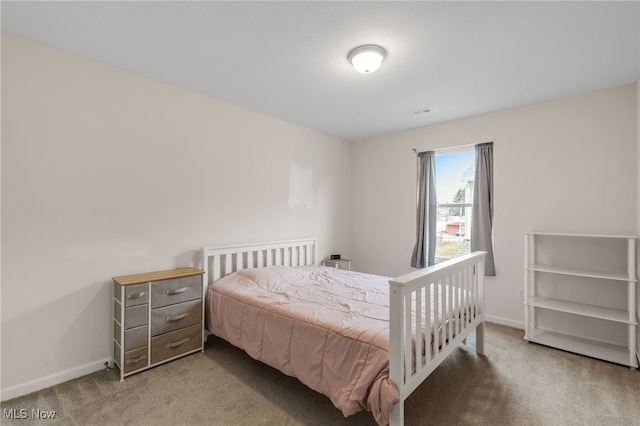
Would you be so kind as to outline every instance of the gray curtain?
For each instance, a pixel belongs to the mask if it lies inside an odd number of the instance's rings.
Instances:
[[[487,255],[485,261],[485,276],[495,276],[495,271],[492,238],[493,200],[493,142],[489,143],[479,144],[475,146],[475,159],[476,163],[473,202],[473,211],[471,231],[471,251],[486,251]]]
[[[435,151],[419,152],[418,157],[417,174],[418,178],[417,185],[417,220],[416,227],[417,231],[416,242],[413,252],[411,262],[412,267],[423,268],[434,264],[436,239],[436,227],[437,211],[435,177]]]

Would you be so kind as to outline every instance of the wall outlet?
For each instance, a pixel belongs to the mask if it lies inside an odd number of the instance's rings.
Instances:
[[[524,300],[524,289],[517,289],[517,299],[520,300]]]

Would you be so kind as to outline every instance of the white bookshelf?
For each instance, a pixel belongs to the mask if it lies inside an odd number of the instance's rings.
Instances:
[[[539,232],[525,233],[525,340],[579,354],[637,368],[639,363],[636,354],[637,307],[636,302],[636,236],[570,234]],[[570,325],[588,319],[598,324],[597,330],[616,327],[626,327],[626,343],[609,341],[605,338],[579,334]],[[588,284],[590,289],[597,288],[599,294],[613,295],[625,302],[608,307],[597,294],[590,296],[580,287]],[[538,319],[551,311],[556,315],[544,324]]]

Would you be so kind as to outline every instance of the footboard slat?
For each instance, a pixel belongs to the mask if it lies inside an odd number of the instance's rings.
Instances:
[[[467,273],[467,269],[463,269],[462,274],[463,288],[465,300],[464,311],[464,328],[469,324],[470,318],[469,310],[469,306],[471,302],[471,296],[469,293],[469,283]]]
[[[427,311],[425,314],[426,325],[424,329],[430,331],[434,324],[431,318],[431,284],[425,287],[425,291],[427,299],[425,306],[427,307]],[[431,350],[431,340],[429,337],[429,342],[425,348],[425,365],[429,365],[429,363],[433,357],[433,354]]]
[[[434,306],[433,311],[434,311],[433,336],[433,347],[432,349],[435,355],[437,356],[440,346],[439,338],[440,336],[438,329],[441,323],[440,312],[439,306],[441,305],[440,294],[440,286],[438,282],[434,280],[434,293],[433,302]]]
[[[423,289],[419,289],[415,292],[416,296],[416,307],[415,305],[416,312],[415,317],[416,319],[414,328],[415,332],[414,339],[416,348],[415,349],[415,354],[423,354],[423,344],[422,332],[423,328],[422,323]],[[422,356],[415,358],[415,367],[417,373],[423,368]]]
[[[455,319],[455,310],[453,306],[453,294],[454,294],[452,285],[450,283],[450,277],[447,276],[445,280],[445,284],[448,291],[447,298],[447,312],[446,316],[448,319],[446,330],[447,332],[447,341],[451,341],[452,337],[455,336],[455,331],[454,333],[452,323]]]
[[[403,331],[404,337],[404,363],[403,363],[405,371],[411,371],[412,367],[412,338],[413,336],[411,330],[412,321],[411,320],[412,307],[411,306],[412,302],[411,298],[411,294],[404,297],[404,301],[405,309],[404,307],[405,317],[404,321],[405,327]]]
[[[471,293],[473,297],[473,302],[470,310],[472,318],[476,317],[478,313],[477,308],[478,301],[477,288],[477,281],[478,280],[474,279],[475,273],[475,266],[469,266],[469,274],[471,278]]]
[[[484,297],[484,258],[487,252],[476,252],[390,280],[390,344],[389,348],[390,362],[390,379],[398,389],[400,400],[392,410],[390,421],[391,426],[403,425],[404,420],[404,401],[469,334],[477,330],[476,350],[479,355],[483,355]]]

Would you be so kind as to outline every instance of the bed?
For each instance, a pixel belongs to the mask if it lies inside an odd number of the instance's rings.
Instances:
[[[202,248],[202,262],[205,275],[206,324],[209,331],[246,351],[252,357],[297,378],[307,386],[328,396],[336,407],[346,416],[362,410],[371,411],[378,424],[402,425],[404,421],[404,401],[449,354],[472,332],[476,331],[476,353],[484,354],[484,252],[476,252],[395,278],[391,278],[318,266],[315,238],[268,243]]]

